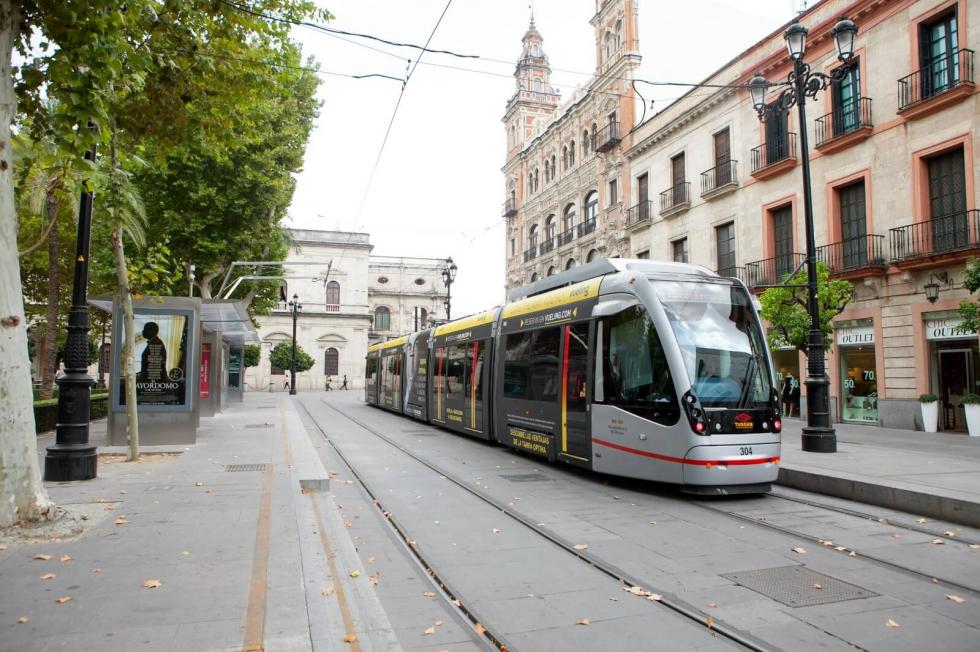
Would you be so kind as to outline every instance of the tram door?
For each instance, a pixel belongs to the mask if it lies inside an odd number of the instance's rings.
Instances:
[[[943,410],[942,426],[945,431],[966,431],[965,411],[961,403],[962,397],[965,393],[973,392],[975,373],[975,362],[976,352],[969,348],[958,348],[956,349],[942,349],[938,350],[939,360],[940,400]]]
[[[590,402],[588,382],[589,376],[588,360],[590,327],[589,322],[574,323],[563,326],[563,344],[561,364],[561,414],[562,418],[559,449],[562,455],[586,462],[590,460],[591,437],[588,407]]]

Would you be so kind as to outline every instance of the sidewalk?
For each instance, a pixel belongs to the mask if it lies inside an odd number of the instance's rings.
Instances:
[[[784,419],[782,455],[779,484],[823,494],[854,500],[980,528],[980,438],[958,433],[931,433],[836,423],[838,450],[835,454],[802,452],[800,432],[805,423],[797,419]]]

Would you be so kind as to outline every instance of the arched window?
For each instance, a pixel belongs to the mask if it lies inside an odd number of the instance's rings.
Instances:
[[[550,178],[550,162],[546,159],[544,166],[544,171],[545,181],[546,185],[549,182]]]
[[[576,262],[574,258],[570,258],[567,262],[565,266],[565,270],[569,270],[575,267],[577,263]]]
[[[623,40],[622,37],[622,28],[623,24],[621,19],[616,21],[614,32],[614,42],[616,51],[618,51],[622,45]]]
[[[550,214],[546,220],[545,227],[545,237],[549,240],[553,239],[556,235],[557,221],[555,214]]]
[[[530,227],[528,234],[529,249],[533,249],[537,247],[538,241],[538,226],[535,224]]]
[[[532,194],[534,189],[533,182],[534,177],[533,172],[529,172],[528,176],[527,187],[527,193],[528,195]]]
[[[597,218],[598,198],[598,194],[596,191],[591,191],[586,197],[585,204],[584,224],[594,224]]]
[[[569,157],[569,165],[574,167],[575,163],[575,147],[576,145],[574,139],[570,142]]]
[[[424,308],[420,308],[419,310],[420,328],[425,328],[428,322],[428,311]]]
[[[551,276],[555,274],[555,270],[556,271],[554,266],[549,266],[549,267],[547,271],[547,276]]]
[[[540,79],[536,77],[533,81],[533,88],[535,92],[541,92],[542,88],[542,83]]]
[[[331,347],[326,349],[325,356],[324,373],[328,376],[338,375],[339,369],[339,351],[335,348]]]
[[[340,297],[340,284],[336,281],[328,281],[326,288],[326,312],[335,312],[339,311]]]
[[[384,306],[380,306],[376,308],[374,316],[374,329],[377,331],[385,331],[390,330],[390,309]]]
[[[553,154],[551,158],[551,163],[552,179],[556,178],[557,176],[556,156]]]
[[[590,133],[588,129],[584,129],[583,134],[582,147],[583,159],[587,157],[590,153],[591,144]]]
[[[539,191],[538,190],[539,184],[539,169],[535,168],[534,172],[533,181],[533,187],[535,192]]]
[[[509,147],[512,148],[516,145],[516,130],[513,124],[510,128],[508,141],[509,143]]]
[[[531,283],[536,282],[538,279],[538,275],[536,272],[531,274],[530,281]]]
[[[562,153],[562,165],[564,170],[566,170],[570,167],[569,160],[569,151],[568,146],[564,146]]]
[[[606,61],[612,58],[615,51],[615,37],[612,31],[607,31],[605,34],[605,47]]]
[[[598,259],[599,255],[599,254],[598,250],[594,249],[593,249],[588,252],[587,258],[587,262],[592,262],[597,259]]]
[[[563,216],[563,223],[562,225],[563,231],[568,231],[572,229],[575,223],[576,208],[574,203],[571,203],[566,206]]]

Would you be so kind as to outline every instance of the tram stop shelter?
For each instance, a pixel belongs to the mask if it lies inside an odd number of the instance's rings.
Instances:
[[[136,397],[141,445],[167,445],[195,443],[200,417],[214,417],[229,402],[241,402],[243,348],[245,343],[259,340],[244,302],[183,297],[143,297],[133,301],[136,341],[135,360],[132,372],[136,377]],[[121,305],[112,297],[95,297],[89,300],[90,305],[112,314],[112,358],[110,370],[110,407],[107,432],[109,446],[127,445],[126,395],[122,375],[123,318]]]

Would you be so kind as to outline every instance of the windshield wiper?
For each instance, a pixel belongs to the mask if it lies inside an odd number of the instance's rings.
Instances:
[[[756,356],[754,354],[750,357],[746,376],[743,385],[737,409],[742,409],[745,405],[751,392],[751,384],[754,379],[757,362]]]

